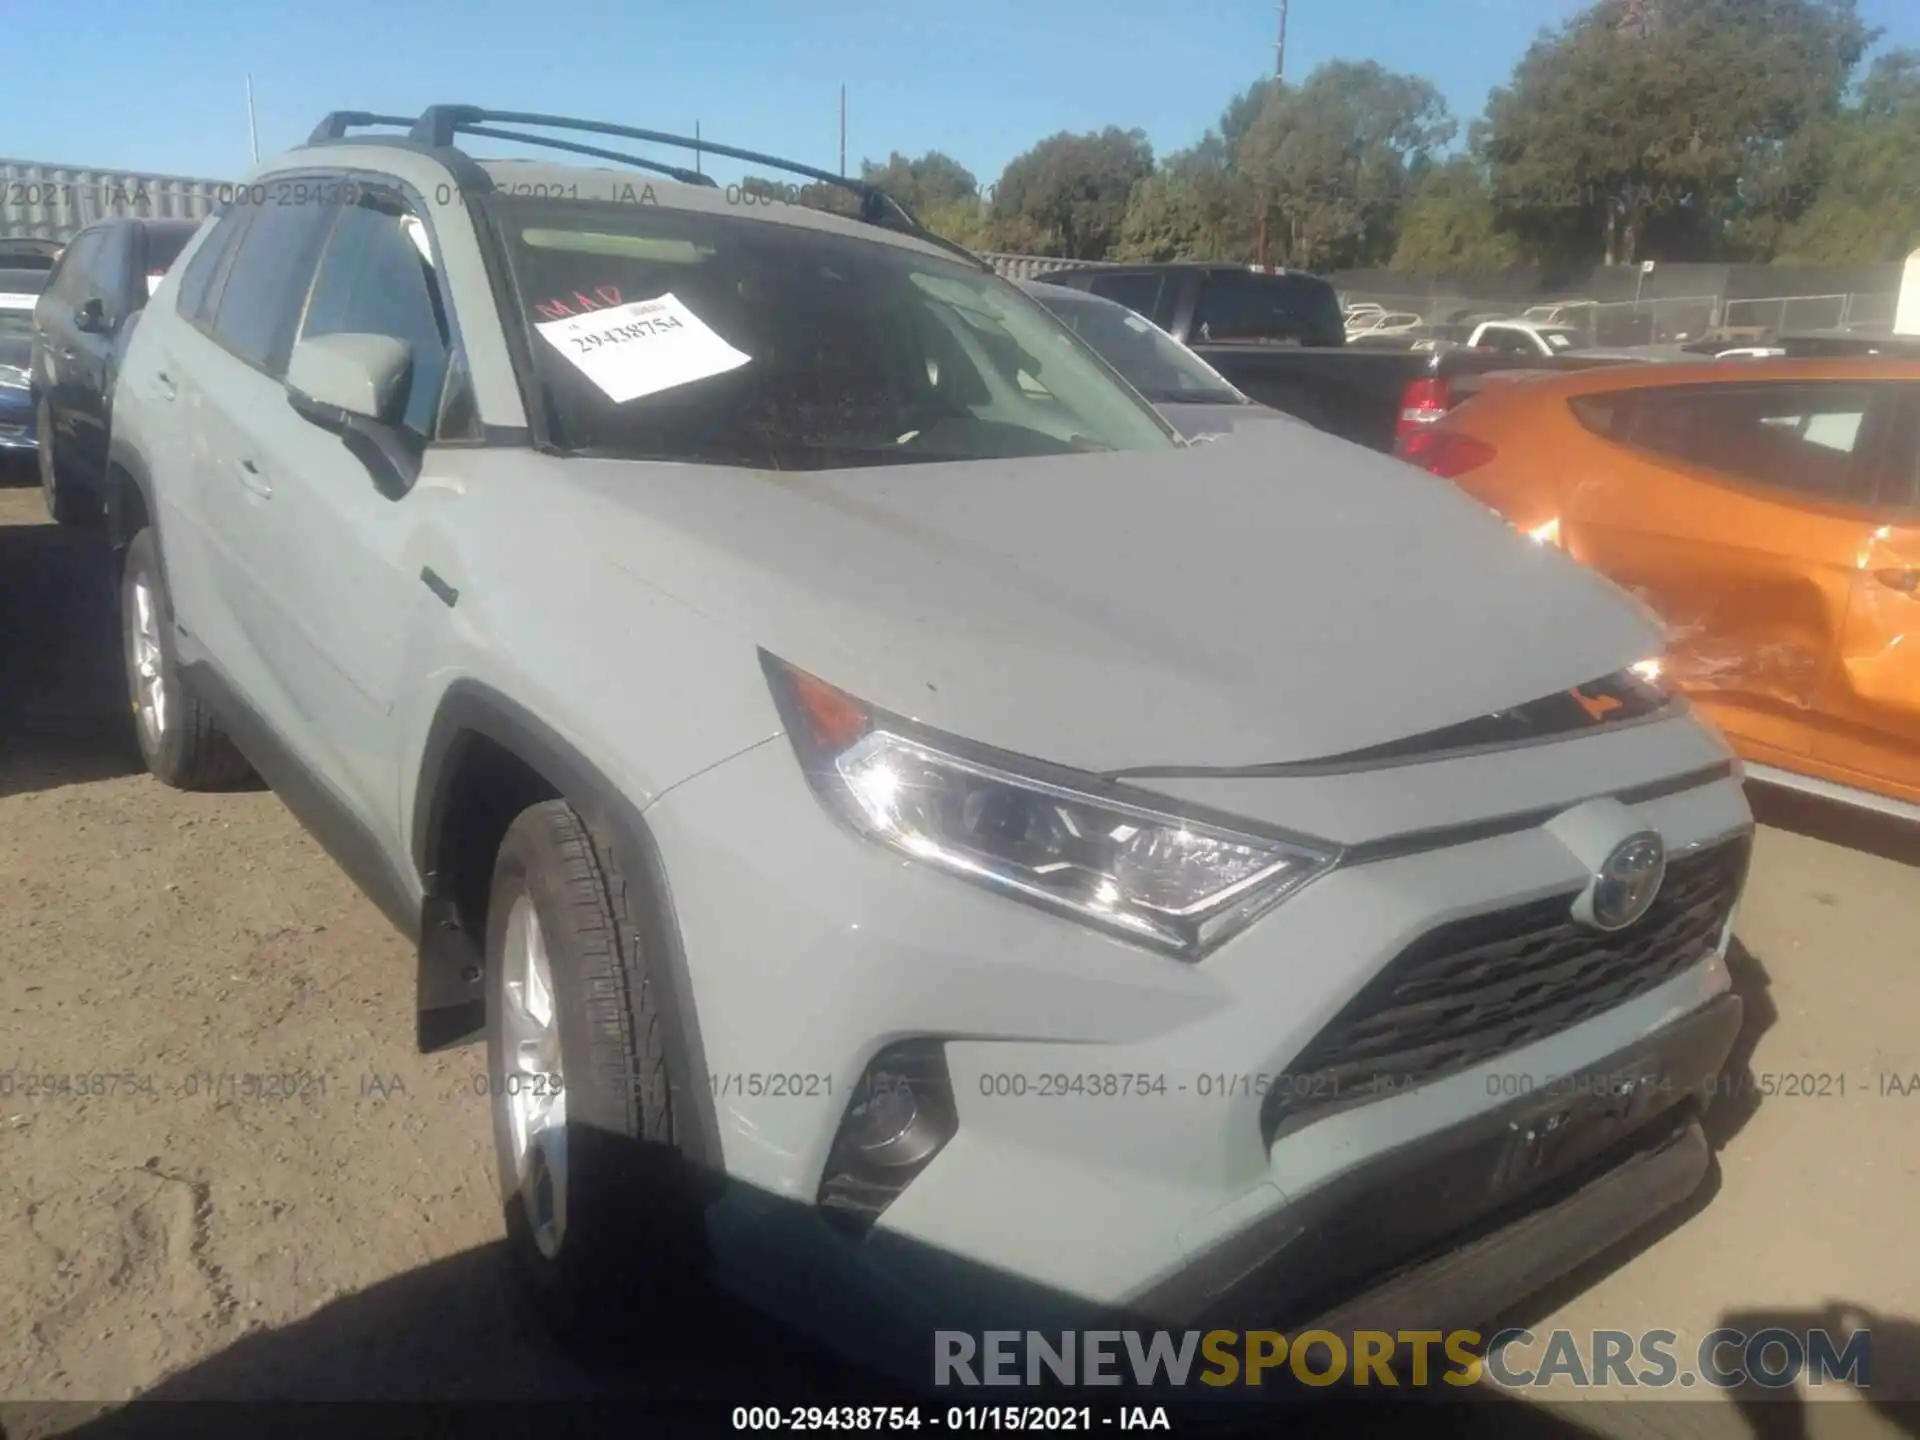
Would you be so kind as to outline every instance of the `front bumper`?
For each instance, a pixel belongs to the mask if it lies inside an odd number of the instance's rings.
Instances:
[[[924,869],[834,826],[808,790],[785,740],[774,740],[677,788],[649,810],[685,948],[729,1188],[710,1221],[723,1280],[800,1324],[880,1313],[887,1338],[924,1337],[933,1329],[1072,1327],[1101,1312],[1153,1315],[1164,1325],[1237,1313],[1240,1327],[1267,1327],[1327,1306],[1484,1232],[1508,1207],[1543,1195],[1474,1149],[1556,1085],[1613,1062],[1700,1012],[1726,1017],[1728,919],[1695,963],[1570,1025],[1431,1081],[1274,1130],[1253,1077],[1282,1077],[1370,981],[1417,939],[1455,920],[1563,896],[1586,878],[1568,850],[1537,827],[1331,871],[1197,966],[1170,960]],[[830,1231],[815,1204],[828,1152],[858,1078],[883,1046],[922,1035],[942,1038],[959,1121],[957,1134],[860,1241]],[[1751,819],[1737,781],[1727,777],[1632,807],[1678,853],[1745,834]],[[1671,1103],[1628,1116],[1636,1136],[1712,1078],[1731,1043],[1731,1031],[1672,1068]],[[1683,1183],[1671,1159],[1645,1200]],[[1572,1173],[1556,1162],[1532,1176],[1541,1186]],[[1425,1212],[1425,1226],[1400,1223],[1399,1210]],[[1599,1163],[1581,1149],[1566,1164]]]

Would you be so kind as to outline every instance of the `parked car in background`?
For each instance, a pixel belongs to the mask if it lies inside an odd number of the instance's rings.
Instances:
[[[1073,288],[1125,305],[1181,341],[1244,395],[1328,432],[1378,451],[1390,452],[1401,429],[1437,417],[1472,391],[1482,374],[1521,367],[1564,368],[1623,363],[1609,354],[1526,355],[1449,348],[1413,351],[1413,334],[1349,340],[1337,293],[1324,279],[1302,272],[1267,273],[1229,266],[1168,264],[1115,266],[1049,272],[1045,283]],[[1352,313],[1362,325],[1373,312],[1357,306]]]
[[[1522,529],[1598,569],[1645,600],[1670,626],[1663,672],[1733,739],[1754,778],[1920,819],[1920,360],[1762,360],[1489,381],[1472,401],[1404,442],[1403,456],[1457,484]]]
[[[1590,360],[1614,359],[1622,361],[1679,358],[1685,353],[1673,346],[1670,353],[1658,346],[1604,347],[1590,344],[1582,331],[1571,326],[1551,324],[1539,320],[1520,319],[1485,321],[1475,326],[1467,335],[1465,344],[1470,349],[1533,359],[1555,360],[1563,356],[1578,355]]]
[[[1346,342],[1347,330],[1337,293],[1327,280],[1304,271],[1255,269],[1223,264],[1168,263],[1106,266],[1050,272],[1046,282],[1085,291],[1120,303],[1151,320],[1178,340],[1196,348],[1205,345],[1338,347]]]
[[[670,1315],[676,1290],[709,1274],[802,1324],[845,1309],[884,1317],[862,1358],[924,1379],[933,1331],[1142,1316],[1171,1329],[1322,1323],[1338,1332],[1489,1317],[1696,1193],[1712,1162],[1699,1117],[1741,1024],[1724,956],[1749,859],[1752,820],[1724,744],[1630,668],[1660,640],[1652,620],[1591,572],[1519,540],[1452,488],[1295,425],[1285,470],[1251,428],[1193,446],[1041,306],[860,182],[798,172],[854,191],[861,219],[780,202],[742,208],[704,176],[471,158],[459,143],[504,121],[738,153],[610,124],[443,106],[394,137],[347,132],[396,122],[354,111],[245,180],[309,198],[227,210],[192,244],[134,335],[115,404],[110,515],[141,753],[160,780],[195,789],[259,768],[416,946],[421,1044],[484,1036],[507,1255],[533,1298],[576,1328],[608,1305]]]
[[[57,242],[32,239],[0,239],[0,460],[32,455],[37,448],[35,413],[30,381],[33,309],[45,287],[60,248]]]
[[[1056,316],[1161,412],[1185,438],[1229,433],[1249,423],[1279,420],[1300,423],[1294,418],[1250,399],[1191,351],[1147,319],[1120,304],[1083,291],[1039,281],[1025,281],[1020,286]]]
[[[38,434],[39,472],[49,514],[62,524],[90,524],[99,520],[103,503],[112,390],[129,331],[174,259],[198,228],[199,221],[114,217],[87,226],[68,244],[33,312],[34,334],[30,369]]]

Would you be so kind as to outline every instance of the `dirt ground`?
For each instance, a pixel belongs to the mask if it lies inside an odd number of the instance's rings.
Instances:
[[[706,1379],[751,1400],[758,1361],[705,1377],[644,1375],[561,1355],[524,1329],[496,1283],[497,1210],[476,1051],[420,1057],[411,1045],[411,953],[268,791],[183,796],[138,774],[119,680],[115,620],[97,544],[43,524],[38,492],[16,473],[0,481],[0,1078],[0,1177],[0,1400],[117,1402],[149,1392],[186,1397],[498,1397],[662,1393]],[[1889,1078],[1920,1075],[1920,837],[1803,803],[1767,802],[1735,961],[1751,1020],[1735,1070],[1777,1090],[1770,1076],[1830,1076],[1815,1096],[1740,1094],[1715,1110],[1721,1177],[1693,1213],[1573,1279],[1523,1317],[1534,1328],[1676,1330],[1681,1356],[1714,1326],[1874,1327],[1872,1392],[1920,1398],[1920,1270],[1911,1239],[1920,1207],[1920,1095],[1885,1094]],[[1573,1406],[1595,1429],[1624,1434],[1747,1430],[1734,1405]],[[90,1093],[38,1093],[30,1076],[65,1075]],[[1840,1433],[1836,1409],[1814,1406],[1811,1433]],[[1869,1407],[1848,1405],[1844,1433],[1862,1433]]]

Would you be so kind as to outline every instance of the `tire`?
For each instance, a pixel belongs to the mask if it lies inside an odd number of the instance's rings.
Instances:
[[[548,801],[523,811],[507,830],[496,859],[487,916],[485,998],[489,1093],[509,1262],[520,1288],[547,1326],[563,1334],[605,1336],[626,1311],[658,1318],[665,1298],[684,1305],[700,1299],[707,1262],[703,1208],[695,1179],[680,1152],[665,1055],[665,1019],[657,1007],[633,907],[643,902],[595,845],[580,817],[563,801]],[[526,981],[529,936],[536,934],[545,953],[550,1022],[537,1043],[526,1044]],[[516,1090],[526,1108],[516,1130]],[[564,1102],[562,1119],[551,1114],[556,1095]],[[559,1184],[549,1169],[558,1156]]]
[[[54,447],[54,436],[50,407],[43,397],[36,405],[37,462],[43,497],[48,514],[57,524],[79,528],[97,528],[104,522],[104,507],[97,499],[74,487],[69,478],[62,480]]]
[[[171,604],[161,575],[153,530],[147,527],[137,534],[127,549],[120,585],[120,611],[127,690],[141,755],[150,773],[166,785],[188,791],[226,789],[249,777],[250,766],[195,694],[179,666],[174,645]]]

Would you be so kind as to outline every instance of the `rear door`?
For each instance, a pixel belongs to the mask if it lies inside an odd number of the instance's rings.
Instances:
[[[115,224],[98,231],[99,243],[88,251],[81,265],[80,282],[83,286],[74,308],[97,302],[102,316],[102,329],[73,331],[69,374],[71,447],[68,455],[80,473],[89,478],[104,476],[107,454],[107,419],[109,380],[116,332],[132,313],[130,292],[135,266],[135,225]]]
[[[1818,698],[1813,755],[1839,781],[1920,804],[1920,384],[1910,384],[1895,436],[1878,456],[1879,484],[1873,503],[1878,523],[1869,532],[1855,570],[1838,660]]]
[[[305,751],[306,721],[277,684],[276,652],[287,643],[290,621],[278,571],[280,547],[272,532],[279,519],[273,500],[278,477],[258,438],[258,427],[280,412],[291,414],[283,384],[286,363],[333,207],[307,202],[248,206],[248,224],[223,266],[218,292],[202,307],[203,327],[185,367],[193,376],[202,449],[195,480],[199,524],[206,543],[208,648],[233,686],[282,737]]]
[[[1581,397],[1572,406],[1584,426],[1620,445],[1609,464],[1586,467],[1566,489],[1562,531],[1570,552],[1647,601],[1669,626],[1668,675],[1757,760],[1803,761],[1813,753],[1815,707],[1838,656],[1859,559],[1874,529],[1875,457],[1901,425],[1902,386],[1871,382],[1783,380],[1679,385]]]
[[[35,305],[35,386],[52,411],[53,430],[41,440],[53,439],[56,453],[72,443],[69,415],[73,402],[77,330],[74,325],[74,313],[88,285],[85,278],[89,257],[96,255],[102,242],[101,231],[82,231],[63,252],[48,287]]]
[[[240,652],[238,622],[226,612],[223,547],[214,522],[227,510],[227,483],[210,446],[221,427],[208,425],[208,387],[223,369],[237,362],[212,338],[213,325],[226,277],[241,240],[260,207],[228,206],[218,212],[187,260],[170,313],[144,315],[115,399],[124,431],[137,438],[141,459],[151,473],[159,513],[155,516],[167,569],[169,599],[185,633],[181,644],[225,658]]]

